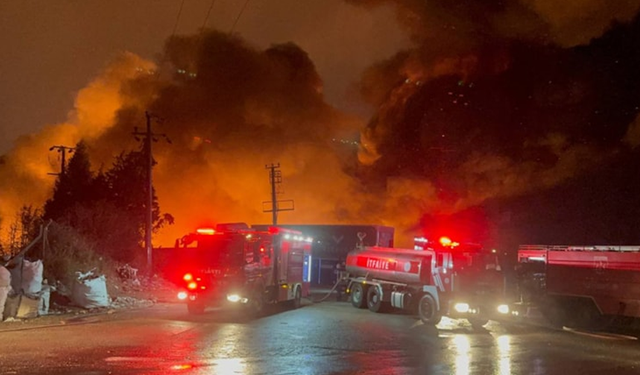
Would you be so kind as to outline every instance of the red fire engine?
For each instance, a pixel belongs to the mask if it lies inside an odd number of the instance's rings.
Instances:
[[[346,269],[349,274],[349,291],[351,295],[352,305],[357,308],[367,307],[370,311],[379,312],[388,307],[393,307],[416,312],[424,323],[432,325],[438,324],[442,316],[449,316],[455,318],[465,318],[475,327],[483,326],[490,318],[509,313],[507,305],[502,303],[503,293],[503,279],[496,254],[484,251],[480,245],[467,243],[458,243],[444,237],[436,242],[420,238],[416,239],[415,249],[407,249],[372,247],[357,249],[349,253],[346,260]]]
[[[186,236],[181,241],[185,248],[181,249],[184,274],[184,290],[179,293],[178,298],[187,302],[188,312],[196,314],[201,313],[209,306],[224,307],[238,306],[252,313],[260,314],[265,304],[288,302],[296,308],[300,306],[301,298],[309,295],[309,287],[311,260],[311,238],[303,237],[301,232],[271,226],[265,231],[257,231],[242,223],[238,224],[220,224],[214,229],[204,228]],[[185,247],[195,243],[195,247]]]
[[[554,323],[569,326],[588,328],[604,328],[614,322],[614,318],[640,318],[640,246],[568,246],[522,245],[518,251],[519,286],[521,301],[526,305],[535,305]]]

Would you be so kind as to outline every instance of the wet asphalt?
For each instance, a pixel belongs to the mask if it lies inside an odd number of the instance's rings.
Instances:
[[[187,315],[185,306],[176,304],[161,304],[145,309],[60,319],[51,323],[0,330],[0,374],[563,374],[640,374],[640,343],[634,338],[597,335],[542,328],[536,326],[490,323],[481,330],[473,330],[466,322],[446,319],[436,328],[423,325],[414,316],[398,313],[379,314],[353,308],[349,303],[330,301],[308,304],[297,310],[277,309],[258,319],[246,319],[235,312],[211,310],[200,316]]]

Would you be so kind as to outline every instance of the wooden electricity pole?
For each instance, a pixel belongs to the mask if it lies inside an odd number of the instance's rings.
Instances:
[[[277,226],[278,212],[283,211],[294,211],[294,200],[277,200],[277,195],[281,192],[279,188],[282,181],[282,177],[279,163],[275,164],[271,164],[264,167],[269,170],[269,177],[271,188],[271,201],[267,201],[263,202],[263,212],[272,212],[272,225]],[[265,210],[265,205],[271,206]]]
[[[152,142],[157,142],[156,136],[164,137],[169,143],[171,143],[165,134],[157,134],[152,132],[151,125],[152,118],[159,120],[161,119],[147,112],[145,112],[146,120],[146,132],[138,131],[138,127],[134,127],[134,132],[132,133],[136,139],[143,142],[143,149],[147,164],[147,178],[146,182],[147,192],[146,212],[145,235],[145,244],[147,259],[147,265],[150,273],[152,271],[153,267],[152,242],[153,216],[153,196],[152,169],[154,164],[152,152]],[[138,138],[141,135],[142,139]]]

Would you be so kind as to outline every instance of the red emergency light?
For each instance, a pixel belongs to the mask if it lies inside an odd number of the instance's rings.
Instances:
[[[449,237],[441,237],[439,241],[442,246],[449,247],[455,247],[459,245],[459,243],[457,242],[452,241]]]
[[[268,228],[268,232],[271,234],[276,234],[280,233],[280,229],[277,227],[271,226]]]

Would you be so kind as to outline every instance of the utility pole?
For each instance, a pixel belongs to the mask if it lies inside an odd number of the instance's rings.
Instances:
[[[147,259],[147,264],[149,272],[152,272],[153,261],[152,248],[152,229],[153,195],[152,172],[153,164],[154,164],[152,152],[152,142],[157,142],[156,136],[164,137],[168,143],[172,143],[165,134],[156,134],[152,132],[151,125],[151,119],[162,120],[158,117],[153,115],[148,112],[145,112],[146,120],[146,132],[137,131],[139,130],[135,126],[133,134],[136,140],[141,141],[141,139],[137,137],[142,135],[143,148],[145,156],[147,159],[147,203],[145,233],[145,244]]]
[[[294,200],[285,200],[277,201],[277,194],[280,193],[278,188],[282,182],[282,177],[279,163],[273,164],[265,165],[265,168],[269,170],[269,176],[271,187],[271,201],[263,202],[263,212],[272,212],[272,223],[275,227],[277,224],[277,213],[281,211],[294,211]],[[264,209],[266,203],[267,204],[271,205],[270,209]],[[290,207],[284,207],[281,205],[285,205],[290,203]]]
[[[70,154],[74,152],[75,148],[65,146],[57,145],[55,146],[50,147],[49,151],[57,150],[57,151],[61,156],[61,169],[60,173],[49,173],[49,175],[53,175],[60,176],[61,179],[65,174],[66,170],[66,156],[67,152]]]

